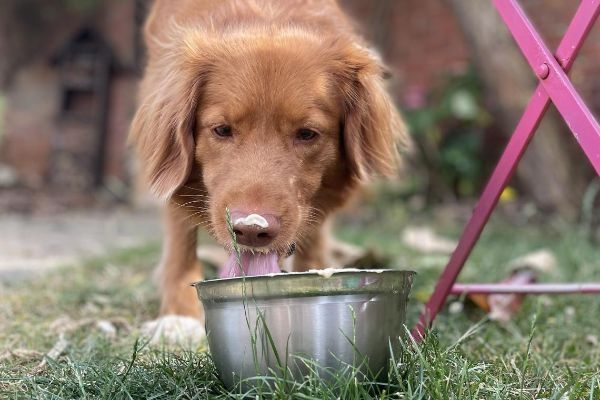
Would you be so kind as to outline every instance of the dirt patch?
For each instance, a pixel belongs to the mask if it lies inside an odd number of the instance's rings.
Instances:
[[[9,281],[23,278],[47,271],[57,266],[71,264],[81,259],[101,256],[112,250],[137,246],[160,238],[160,227],[158,214],[154,211],[137,211],[129,209],[118,209],[116,210],[64,212],[52,215],[40,215],[6,214],[0,215],[0,277],[0,281]]]

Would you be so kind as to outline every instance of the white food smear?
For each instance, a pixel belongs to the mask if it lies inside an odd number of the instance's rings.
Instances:
[[[313,269],[308,271],[308,272],[315,273],[327,279],[331,277],[334,273],[339,272],[348,271],[347,269],[337,268],[327,268],[323,269]]]
[[[361,272],[378,273],[378,274],[383,272],[383,270],[371,270],[373,269],[365,270],[353,268],[326,268],[324,269],[312,269],[307,272],[311,273],[315,273],[324,278],[330,278],[333,274],[343,272]]]
[[[256,225],[264,229],[265,228],[269,227],[269,224],[265,218],[260,215],[256,214],[251,214],[243,218],[239,218],[234,221],[234,225],[245,225],[249,226],[252,225]]]

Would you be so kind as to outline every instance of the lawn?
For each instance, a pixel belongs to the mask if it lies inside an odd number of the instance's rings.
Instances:
[[[193,350],[151,348],[138,338],[137,329],[142,321],[152,319],[158,307],[156,292],[150,279],[151,267],[159,257],[159,245],[154,243],[62,269],[41,279],[0,285],[0,398],[73,399],[142,399],[157,398],[210,399],[244,398],[243,393],[228,393],[216,377],[210,357],[205,347]],[[504,325],[488,320],[482,312],[468,305],[458,313],[442,312],[423,344],[408,342],[385,381],[362,383],[351,378],[328,383],[313,379],[295,383],[280,381],[271,393],[252,394],[251,398],[304,399],[528,399],[600,399],[600,348],[598,344],[600,303],[595,295],[577,296],[532,296],[527,298],[511,322]],[[600,258],[594,245],[579,227],[561,223],[555,219],[542,222],[522,219],[510,222],[497,215],[485,231],[461,278],[466,281],[492,281],[506,277],[506,264],[516,257],[541,248],[552,249],[559,264],[554,272],[539,278],[550,281],[600,281]],[[393,267],[415,269],[418,273],[409,310],[409,327],[413,324],[448,256],[421,254],[400,244],[400,232],[406,224],[427,224],[449,237],[457,237],[464,222],[462,215],[448,217],[444,212],[415,213],[395,202],[383,201],[362,210],[346,214],[337,226],[338,237],[368,246],[387,257]],[[60,347],[60,356],[53,358],[43,356],[54,347]]]

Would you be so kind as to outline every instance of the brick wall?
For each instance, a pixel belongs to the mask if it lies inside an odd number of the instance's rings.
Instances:
[[[469,67],[469,56],[467,47],[459,27],[446,2],[439,0],[384,0],[376,1],[354,0],[342,0],[341,4],[363,28],[364,34],[375,44],[394,75],[392,84],[398,103],[405,107],[419,107],[424,101],[424,97],[428,90],[438,84],[445,76],[463,72]]]
[[[465,71],[469,65],[469,50],[458,24],[446,2],[441,0],[339,0],[343,7],[347,9],[361,27],[366,36],[374,41],[394,76],[390,84],[399,104],[404,108],[417,107],[425,103],[427,92],[440,83],[445,76]],[[6,162],[14,166],[26,184],[35,187],[43,186],[53,139],[57,106],[57,75],[48,61],[47,48],[40,57],[18,73],[7,94],[4,138],[0,148],[0,162]],[[135,108],[136,78],[132,72],[116,72],[111,82],[106,161],[104,171],[107,177],[125,179],[127,174],[125,161],[127,157],[125,145],[129,122]],[[109,42],[122,64],[134,64],[134,33],[133,0],[109,0],[96,17],[95,25]],[[598,115],[600,107],[600,23],[592,31],[573,69],[572,78],[585,99]],[[523,5],[552,48],[556,46],[573,14],[578,2],[559,0],[522,0]],[[79,20],[67,21],[57,31],[63,39],[69,23],[78,24]]]
[[[5,110],[3,140],[0,155],[0,161],[6,163],[15,169],[22,183],[33,188],[41,188],[44,184],[51,151],[52,139],[54,132],[53,125],[57,112],[57,104],[56,93],[58,92],[56,74],[43,64],[38,64],[29,68],[21,70],[16,76],[14,81],[6,95],[7,99]]]
[[[341,0],[342,5],[363,28],[366,35],[375,40],[377,46],[395,74],[394,89],[398,101],[401,106],[408,107],[419,105],[423,99],[422,95],[437,84],[445,75],[463,72],[469,65],[469,49],[458,24],[446,2],[442,0]],[[592,30],[581,51],[571,73],[572,80],[585,100],[596,113],[600,115],[600,22]],[[552,50],[556,48],[579,3],[575,1],[553,0],[521,0],[522,5]],[[381,23],[386,24],[384,36],[379,32]],[[383,7],[385,12],[377,10]]]
[[[0,163],[5,163],[15,169],[22,185],[35,189],[41,189],[48,185],[52,160],[53,149],[62,140],[60,130],[65,128],[59,121],[60,99],[60,79],[58,67],[51,60],[66,41],[88,21],[91,28],[97,31],[108,44],[114,54],[116,62],[111,74],[108,94],[109,98],[105,146],[106,150],[104,172],[106,180],[116,179],[127,180],[126,161],[126,139],[129,128],[129,122],[133,114],[137,80],[135,72],[135,43],[134,0],[106,0],[93,16],[68,18],[52,28],[49,41],[30,62],[16,71],[5,93],[6,99],[3,128],[3,137],[0,146]],[[85,147],[86,135],[82,134],[80,147]]]

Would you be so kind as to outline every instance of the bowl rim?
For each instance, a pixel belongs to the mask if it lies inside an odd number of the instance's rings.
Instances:
[[[330,269],[312,270],[301,272],[295,272],[217,279],[203,280],[190,284],[197,289],[198,298],[204,302],[240,301],[246,298],[261,299],[343,295],[362,294],[401,294],[407,296],[411,289],[414,277],[417,273],[411,270],[393,269],[356,269],[350,268]]]

